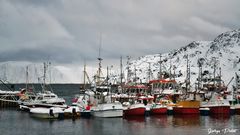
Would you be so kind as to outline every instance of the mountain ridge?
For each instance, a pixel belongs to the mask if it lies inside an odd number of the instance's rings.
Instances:
[[[220,66],[221,68],[221,73],[222,77],[226,84],[227,84],[234,75],[240,71],[240,29],[236,29],[236,30],[225,32],[219,35],[211,41],[194,41],[185,46],[173,50],[167,53],[161,54],[162,66],[162,71],[174,74],[177,81],[181,83],[185,81],[186,75],[186,62],[187,64],[186,57],[188,56],[190,65],[191,75],[191,82],[193,88],[198,74],[199,69],[198,66],[200,60],[202,64],[203,72],[208,72],[208,77],[213,77],[213,66],[216,61],[217,68],[217,74],[220,74]],[[10,62],[6,62],[0,63],[0,77],[2,80],[6,80],[12,83],[26,83],[26,66],[29,66],[29,81],[32,83],[37,83],[42,81],[40,79],[43,75],[43,63],[36,63],[20,61],[18,62],[8,61]],[[160,59],[159,54],[153,54],[149,55],[142,56],[136,59],[129,61],[129,65],[125,65],[124,68],[124,80],[126,80],[128,75],[132,81],[137,79],[138,82],[148,82],[150,76],[150,79],[157,79],[159,74],[159,63]],[[48,71],[47,76],[47,82],[58,83],[80,83],[82,75],[83,68],[76,67],[72,68],[61,66],[56,65],[52,65]],[[110,76],[112,83],[120,82],[119,71],[121,70],[114,70],[116,71],[111,71]],[[135,78],[135,67],[136,69],[136,74],[137,78]],[[149,73],[149,68],[152,70]],[[233,81],[230,85],[233,85]],[[128,67],[129,66],[129,71],[128,73]],[[94,72],[96,69],[94,67]]]
[[[202,66],[204,71],[208,72],[209,77],[213,77],[213,66],[216,61],[217,68],[217,74],[222,74],[222,77],[226,84],[228,83],[235,74],[235,72],[239,72],[240,70],[240,29],[230,31],[223,33],[218,36],[212,41],[194,41],[183,47],[174,50],[168,53],[161,54],[162,59],[163,71],[169,72],[177,74],[181,73],[182,76],[175,75],[178,82],[184,82],[186,77],[186,59],[188,55],[190,65],[191,75],[191,81],[192,87],[196,81],[198,74],[199,69],[198,66],[198,61],[201,60],[203,65]],[[138,77],[139,82],[147,82],[149,79],[149,68],[150,66],[152,78],[150,79],[156,79],[159,73],[159,68],[160,54],[155,54],[151,55],[148,55],[140,57],[136,60],[132,60],[129,65],[130,74],[134,74],[136,66],[136,74]],[[125,68],[125,72],[127,72],[127,68]],[[133,77],[130,79],[133,80]],[[233,85],[233,83],[230,84]]]

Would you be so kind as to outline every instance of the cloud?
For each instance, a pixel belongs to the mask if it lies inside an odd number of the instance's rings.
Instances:
[[[194,1],[186,0],[178,1],[180,0],[161,0],[163,1],[155,0],[150,1],[146,0],[112,0],[114,1],[106,0],[70,0],[53,0],[33,1],[35,0],[12,1],[2,0],[0,3],[0,41],[1,45],[0,56],[0,62],[9,61],[42,61],[48,59],[62,65],[67,64],[76,64],[83,63],[83,59],[91,63],[96,63],[100,43],[102,47],[101,54],[107,64],[117,64],[120,56],[125,56],[129,55],[135,58],[143,55],[167,52],[186,45],[195,40],[212,40],[219,34],[226,31],[238,28],[240,20],[239,16],[240,12],[239,8],[236,6],[240,4],[237,0],[223,1],[225,0],[198,0]],[[99,42],[101,32],[102,34],[102,43]],[[113,63],[114,59],[117,62]]]
[[[189,26],[190,26],[194,29],[200,33],[206,34],[217,35],[219,34],[230,30],[229,28],[222,26],[218,24],[214,24],[205,20],[201,19],[203,18],[195,17],[191,17],[189,20]]]

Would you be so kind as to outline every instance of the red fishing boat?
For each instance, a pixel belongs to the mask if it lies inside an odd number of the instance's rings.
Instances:
[[[142,95],[146,93],[149,93],[149,91],[148,87],[144,85],[139,84],[137,85],[125,85],[123,88],[124,92],[127,93],[128,93],[128,102],[124,102],[123,105],[124,109],[123,110],[123,114],[125,117],[132,116],[143,116],[145,115],[146,107],[147,99],[143,98],[141,98]]]
[[[154,115],[163,114],[167,114],[167,106],[160,104],[156,104],[152,105],[152,106],[150,110],[150,114]]]
[[[210,109],[210,114],[230,114],[230,104],[228,100],[222,98],[222,97],[215,93],[214,95],[213,93],[213,97],[208,101],[204,102],[202,102],[201,107],[206,107]]]
[[[123,115],[127,117],[128,116],[144,116],[145,114],[146,107],[145,106],[143,103],[137,103],[130,105],[124,108],[123,111]]]

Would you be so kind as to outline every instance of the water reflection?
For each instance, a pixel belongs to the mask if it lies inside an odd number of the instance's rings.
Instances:
[[[209,118],[208,123],[209,121],[212,125],[208,127],[216,128],[220,128],[221,129],[229,127],[233,126],[232,125],[232,121],[230,121],[231,116],[227,115],[211,115]],[[206,123],[207,125],[209,124],[207,123]]]
[[[130,122],[145,122],[145,117],[141,116],[133,116],[129,117],[124,117],[122,118]]]
[[[149,120],[150,124],[152,124],[158,127],[167,127],[169,123],[169,119],[171,119],[171,116],[168,117],[167,115],[158,115],[154,116],[151,116],[150,118],[150,122]]]
[[[224,122],[224,121],[228,121],[229,120],[231,116],[226,114],[216,114],[214,115],[210,115],[210,118],[213,119],[218,120]]]
[[[194,126],[199,126],[200,124],[200,117],[201,116],[197,115],[193,114],[195,115],[174,115],[172,121],[173,126],[191,126],[189,127]]]

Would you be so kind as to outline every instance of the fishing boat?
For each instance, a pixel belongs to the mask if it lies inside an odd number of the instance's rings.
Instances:
[[[99,104],[95,107],[92,108],[92,112],[93,116],[98,117],[122,117],[123,115],[123,107],[121,103],[105,103],[103,104]]]
[[[156,103],[152,105],[150,109],[150,114],[153,115],[163,114],[167,114],[167,111],[168,109],[166,105],[158,104],[160,103]]]
[[[179,102],[175,104],[177,105],[173,107],[173,113],[176,114],[198,114],[201,112],[199,111],[200,105],[200,101],[192,100],[186,101],[188,100],[182,100],[184,101],[179,101]]]
[[[125,102],[123,102],[123,104],[124,110],[123,108],[124,117],[135,116],[144,116],[147,111],[147,114],[150,110],[150,107],[146,107],[148,100],[147,96],[144,95],[149,94],[150,94],[150,90],[149,89],[146,85],[140,84],[135,84],[137,83],[132,84],[128,83],[129,84],[124,85],[123,88],[124,93],[127,93],[127,97],[125,97]]]
[[[122,117],[123,115],[123,107],[121,103],[117,101],[112,100],[112,93],[110,92],[111,90],[111,86],[109,85],[106,86],[102,85],[98,85],[100,86],[96,86],[95,102],[96,104],[91,107],[91,114],[96,117]]]
[[[19,100],[19,105],[21,110],[25,110],[29,111],[31,109],[29,108],[38,107],[44,107],[48,108],[53,107],[58,107],[65,108],[68,106],[65,104],[65,100],[63,98],[59,98],[56,94],[51,91],[47,89],[46,80],[46,71],[47,65],[48,64],[44,63],[44,72],[43,79],[42,92],[37,93],[35,98],[33,100],[32,98],[28,100]]]
[[[210,114],[230,114],[230,104],[228,100],[223,98],[218,94],[214,92],[212,98],[208,101],[201,102],[201,108],[209,108]]]
[[[138,100],[142,101],[142,104],[143,102],[146,108],[146,112],[145,110],[146,117],[148,115],[156,115],[163,114],[167,114],[167,108],[166,104],[162,104],[162,103],[157,101],[156,103],[152,100],[154,100],[154,97],[150,95],[146,96],[142,96],[138,97]]]
[[[113,101],[112,98],[112,92],[111,85],[109,82],[109,71],[107,66],[107,77],[102,77],[101,61],[104,59],[100,58],[100,49],[99,52],[99,59],[98,57],[99,63],[99,67],[97,73],[94,77],[95,79],[95,83],[93,89],[94,93],[95,93],[94,95],[96,103],[95,105],[91,107],[91,114],[96,117],[122,117],[123,115],[123,107],[121,103],[117,101]]]
[[[51,108],[35,107],[37,108],[30,108],[30,112],[31,116],[38,118],[51,119],[63,118],[64,114],[64,112],[62,108],[53,107]]]
[[[24,102],[20,102],[20,109],[23,110],[29,111],[30,108],[37,107],[44,107],[48,108],[53,107],[58,107],[65,108],[68,106],[65,104],[65,100],[62,98],[60,98],[55,94],[50,91],[43,91],[45,92],[37,93],[37,94],[35,99],[33,100],[26,101]]]
[[[123,112],[123,113],[125,117],[132,116],[143,116],[145,115],[146,107],[143,103],[136,103],[132,104],[130,106],[130,104],[124,107]]]
[[[75,97],[72,101],[72,106],[77,106],[79,108],[80,112],[80,116],[83,117],[89,118],[91,115],[91,110],[92,106],[93,106],[97,103],[93,103],[95,102],[94,97],[94,92],[88,89],[89,90],[85,90],[83,91],[79,94],[75,95]]]
[[[177,83],[176,80],[172,79],[156,79],[158,80],[153,80],[149,81],[150,87],[151,85],[151,90],[153,97],[154,95],[154,100],[157,104],[158,103],[162,100],[167,100],[165,99],[172,101],[173,103],[177,103],[176,102],[181,95],[182,95],[182,90],[181,92],[180,87]]]
[[[176,114],[188,114],[186,115],[195,114],[199,114],[200,112],[199,107],[200,109],[200,100],[197,100],[196,95],[197,97],[197,90],[193,90],[191,89],[190,80],[191,82],[190,75],[190,66],[188,56],[187,54],[187,61],[186,65],[187,67],[186,71],[187,73],[185,81],[185,87],[182,87],[184,88],[180,90],[183,91],[183,95],[173,108],[173,113]]]
[[[235,110],[235,114],[240,115],[240,79],[239,74],[235,73],[235,87],[233,84],[232,97],[233,100],[231,106],[232,104],[232,108],[233,106]]]

